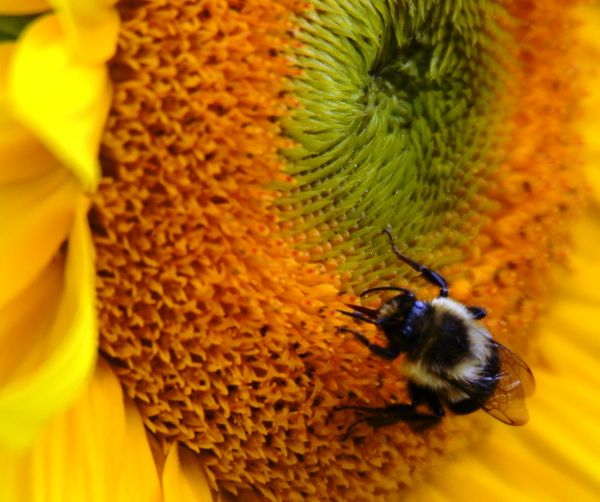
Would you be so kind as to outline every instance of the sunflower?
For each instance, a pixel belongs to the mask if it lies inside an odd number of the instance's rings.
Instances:
[[[80,2],[28,0],[17,7],[0,1],[5,44],[0,45],[0,207],[1,299],[0,428],[3,500],[380,500],[485,497],[493,501],[571,496],[592,500],[600,488],[595,428],[598,343],[593,334],[599,298],[589,279],[597,277],[598,195],[595,76],[590,69],[600,47],[597,37],[598,12],[569,1],[434,2],[249,0]],[[347,404],[379,405],[408,399],[401,363],[380,361],[337,328],[349,323],[336,313],[367,287],[384,284],[408,285],[425,298],[434,293],[395,260],[381,229],[390,224],[400,246],[450,279],[454,299],[489,309],[488,327],[500,341],[528,358],[538,380],[538,392],[530,401],[531,423],[519,430],[495,423],[483,413],[446,417],[440,426],[417,434],[404,424],[373,429],[364,423],[342,438],[355,417],[335,407]],[[568,251],[576,249],[564,272]]]

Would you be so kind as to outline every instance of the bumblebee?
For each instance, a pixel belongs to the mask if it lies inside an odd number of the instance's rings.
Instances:
[[[340,311],[358,321],[375,325],[387,338],[387,347],[373,343],[358,331],[345,327],[340,328],[341,332],[351,333],[374,354],[384,359],[395,360],[401,353],[405,355],[403,369],[408,379],[409,403],[393,404],[384,407],[346,406],[339,408],[356,410],[360,417],[346,432],[345,438],[357,424],[364,423],[376,427],[404,422],[416,430],[422,430],[438,424],[445,415],[445,409],[455,414],[467,414],[482,409],[498,420],[510,425],[523,425],[529,420],[524,398],[534,392],[535,382],[532,372],[523,360],[495,340],[479,321],[486,316],[486,310],[476,306],[466,306],[448,297],[448,284],[440,274],[399,253],[389,226],[385,229],[393,253],[403,262],[418,272],[428,282],[440,288],[438,297],[429,302],[419,300],[410,289],[392,286],[373,287],[362,292],[360,298],[375,292],[392,291],[398,293],[376,310],[359,305],[347,304],[353,311]]]

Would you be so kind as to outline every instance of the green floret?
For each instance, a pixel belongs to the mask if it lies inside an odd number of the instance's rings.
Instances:
[[[497,102],[502,88],[503,58],[508,59],[499,48],[507,46],[496,24],[502,13],[491,1],[399,1],[369,0],[341,1],[313,0],[313,8],[300,21],[297,37],[303,45],[291,56],[303,74],[290,84],[301,105],[284,124],[286,132],[299,146],[284,152],[289,162],[288,172],[299,181],[294,190],[283,194],[280,205],[283,216],[294,221],[294,233],[318,228],[320,238],[302,243],[308,249],[328,241],[334,246],[317,259],[347,257],[340,269],[352,271],[354,285],[364,286],[398,271],[398,265],[391,254],[381,230],[389,223],[399,243],[418,261],[435,249],[434,258],[427,259],[429,266],[438,266],[461,258],[460,248],[476,233],[483,219],[472,225],[473,216],[481,212],[485,199],[480,196],[486,178],[501,162],[498,145],[503,140],[498,124],[503,114]]]

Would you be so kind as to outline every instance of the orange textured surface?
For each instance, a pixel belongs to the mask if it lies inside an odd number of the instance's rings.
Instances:
[[[537,2],[503,1],[508,13],[519,21],[509,26],[515,39],[513,77],[505,100],[510,109],[506,131],[506,161],[489,181],[487,191],[483,195],[496,204],[479,236],[467,251],[466,265],[460,265],[468,274],[453,285],[456,298],[472,304],[484,304],[490,312],[488,326],[495,336],[517,350],[525,349],[528,331],[544,308],[544,299],[552,282],[552,269],[565,260],[570,229],[568,223],[584,204],[581,144],[576,128],[576,121],[581,115],[578,98],[583,93],[574,58],[578,51],[575,27],[577,22],[569,7],[579,3],[574,1]]]
[[[362,346],[335,333],[335,326],[345,322],[334,313],[344,299],[336,296],[342,281],[294,250],[293,243],[280,238],[277,218],[269,204],[277,194],[263,187],[271,181],[287,182],[277,150],[287,145],[277,121],[295,101],[284,92],[284,80],[295,73],[283,53],[292,46],[292,13],[307,8],[302,2],[270,1],[214,2],[120,2],[119,7],[123,21],[118,53],[110,68],[116,92],[102,147],[104,176],[91,218],[97,255],[101,347],[129,395],[135,398],[145,423],[165,452],[168,443],[179,441],[200,454],[213,484],[230,491],[254,488],[265,498],[288,500],[337,500],[396,499],[398,490],[410,485],[424,468],[438,462],[446,451],[465,443],[464,430],[481,416],[448,418],[442,427],[417,436],[402,426],[377,430],[358,428],[355,439],[341,443],[340,435],[353,419],[350,414],[332,414],[332,408],[352,398],[374,404],[401,399],[405,389],[399,366],[371,358]],[[557,105],[570,106],[576,93],[568,71],[568,17],[559,6],[514,13],[533,22],[516,34],[527,69],[518,75],[511,99],[520,106],[510,125],[519,144],[486,196],[501,203],[469,257],[469,275],[453,285],[457,298],[488,306],[498,320],[491,328],[513,333],[530,324],[537,311],[536,294],[542,286],[536,278],[531,289],[522,286],[561,255],[560,208],[572,205],[578,199],[569,192],[568,165],[576,159],[570,131],[556,129],[572,110]],[[451,276],[463,275],[463,265],[447,270]],[[564,62],[546,66],[549,55]],[[528,267],[535,256],[536,272]]]
[[[267,181],[286,180],[276,150],[287,143],[279,135],[277,120],[286,110],[282,79],[294,72],[281,53],[290,26],[288,4],[246,1],[240,10],[221,2],[204,2],[193,8],[184,2],[166,7],[120,7],[124,21],[118,54],[111,67],[116,94],[102,149],[104,177],[91,218],[97,248],[102,352],[109,358],[127,393],[135,398],[146,424],[165,449],[175,439],[201,454],[212,481],[229,490],[255,487],[266,496],[292,500],[329,492],[365,498],[376,484],[391,490],[409,481],[415,458],[425,459],[424,439],[411,439],[411,448],[398,448],[407,438],[396,432],[393,443],[341,443],[339,439],[351,416],[330,420],[332,407],[347,400],[351,388],[369,401],[380,379],[394,383],[386,393],[403,391],[398,366],[382,369],[380,362],[366,357],[361,346],[335,333],[335,325],[342,322],[332,309],[343,307],[337,296],[339,281],[277,236],[277,221],[268,205],[274,194],[262,188]],[[373,483],[362,483],[366,475]]]

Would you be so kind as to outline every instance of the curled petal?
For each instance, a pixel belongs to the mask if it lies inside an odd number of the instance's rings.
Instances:
[[[0,158],[2,162],[0,166],[0,186],[9,183],[18,183],[45,174],[53,167],[57,165],[56,159],[39,140],[32,135],[30,131],[18,122],[10,119],[4,121],[0,111]]]
[[[37,369],[57,341],[47,339],[47,334],[56,315],[59,303],[61,291],[64,284],[63,278],[64,260],[60,258],[56,258],[46,265],[24,290],[0,308],[0,318],[2,322],[0,326],[0,381],[2,386]]]
[[[76,180],[66,171],[55,165],[48,173],[30,181],[7,184],[0,186],[0,258],[0,278],[2,285],[0,292],[0,306],[4,306],[9,301],[19,295],[48,264],[68,235],[73,222],[74,202],[81,190]]]
[[[160,487],[157,473],[142,423],[136,408],[130,401],[124,401],[119,383],[107,365],[100,361],[91,384],[86,391],[67,412],[54,418],[30,450],[24,454],[0,449],[0,458],[3,468],[0,474],[0,499],[18,502],[58,501],[63,502],[96,501],[158,502],[160,498]]]
[[[57,274],[55,270],[42,270],[39,280],[42,284],[35,284],[3,307],[0,316],[4,322],[1,327],[0,338],[3,344],[11,350],[5,357],[27,353],[33,362],[26,364],[24,368],[10,366],[0,387],[0,443],[16,448],[26,446],[47,420],[55,413],[65,408],[82,389],[87,382],[96,357],[97,333],[94,305],[95,291],[92,245],[86,218],[87,201],[81,199],[77,208],[69,238],[63,273]],[[54,309],[46,303],[51,302],[58,296],[59,300]],[[35,313],[39,310],[44,317],[41,321]]]
[[[34,22],[25,30],[15,50],[11,65],[8,84],[9,102],[16,117],[32,130],[48,147],[77,177],[86,190],[93,190],[99,178],[98,147],[109,108],[111,93],[106,67],[77,61],[69,52],[56,16],[46,16]]]

